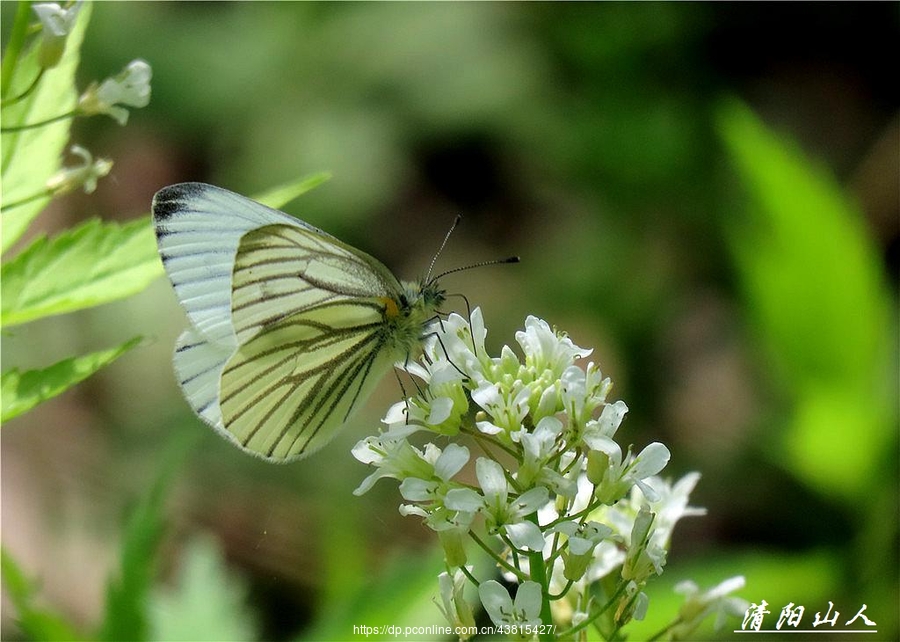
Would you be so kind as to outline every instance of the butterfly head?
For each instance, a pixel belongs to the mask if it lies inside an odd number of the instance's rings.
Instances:
[[[397,302],[392,301],[393,309],[388,305],[385,312],[386,316],[404,316],[418,322],[424,323],[431,319],[446,299],[446,292],[434,279],[428,280],[423,280],[416,282],[404,282]]]

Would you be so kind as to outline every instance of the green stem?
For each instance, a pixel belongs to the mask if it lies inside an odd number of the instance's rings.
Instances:
[[[683,619],[679,617],[655,634],[649,638],[648,637],[648,642],[654,642],[660,639],[665,635],[673,628],[677,625],[682,623]]]
[[[0,102],[0,107],[5,107],[20,101],[25,98],[31,93],[32,93],[37,86],[45,71],[45,69],[41,68],[35,78],[27,89],[17,96],[10,99],[5,99]]]
[[[35,123],[29,123],[21,125],[9,127],[0,128],[0,133],[11,133],[42,127],[65,119],[74,118],[77,114],[77,110],[73,110],[73,111],[50,118],[46,120]]]
[[[552,642],[558,639],[554,632],[553,619],[550,604],[549,580],[542,550],[528,553],[530,578],[541,586],[542,598],[540,617],[543,625],[542,630],[538,637],[541,642]],[[539,526],[537,513],[534,513],[526,518]]]
[[[575,633],[586,628],[592,624],[616,602],[620,594],[624,592],[627,586],[627,582],[620,582],[616,591],[603,607],[599,609],[588,618],[576,625],[559,634],[560,639],[568,639],[574,637]]]
[[[482,540],[472,531],[469,531],[469,535],[484,551],[488,553],[491,558],[495,560],[497,564],[515,575],[521,582],[528,579],[522,571],[514,567],[500,557]]]
[[[557,594],[552,594],[549,596],[551,600],[556,600],[560,599],[565,596],[574,584],[574,580],[568,580],[567,584],[561,592]]]
[[[42,198],[52,196],[53,192],[50,190],[45,190],[11,203],[3,203],[0,208],[0,212],[4,212],[32,201]]]
[[[31,1],[24,0],[19,3],[10,37],[0,69],[0,96],[6,95],[9,91],[11,85],[19,55],[25,42],[31,10]]]
[[[459,567],[462,572],[474,586],[479,587],[480,583],[468,569],[467,569],[465,565]]]

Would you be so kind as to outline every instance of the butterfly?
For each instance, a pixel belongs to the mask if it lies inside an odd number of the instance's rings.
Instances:
[[[192,326],[177,339],[173,365],[183,393],[196,415],[246,452],[277,462],[296,460],[321,449],[335,434],[394,364],[418,350],[446,294],[429,275],[417,282],[401,282],[378,260],[305,222],[224,189],[201,183],[182,183],[163,188],[153,198],[152,215],[161,261]]]

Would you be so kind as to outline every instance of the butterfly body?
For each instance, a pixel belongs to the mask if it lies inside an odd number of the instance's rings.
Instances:
[[[306,456],[328,442],[393,364],[415,352],[444,295],[435,282],[401,283],[376,259],[299,220],[228,191],[199,183],[185,183],[164,188],[154,197],[153,214],[161,260],[192,325],[178,340],[174,358],[175,370],[187,401],[201,418],[241,448],[271,461],[286,461]]]

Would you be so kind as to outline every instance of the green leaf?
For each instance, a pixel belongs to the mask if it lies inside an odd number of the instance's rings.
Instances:
[[[65,313],[109,302],[139,292],[164,272],[157,254],[152,226],[146,216],[123,225],[90,220],[51,239],[39,237],[25,250],[2,266],[3,297],[0,303],[0,325],[9,326],[52,315]]]
[[[194,449],[202,432],[185,432],[179,434],[169,444],[163,458],[158,477],[129,513],[122,540],[118,573],[108,583],[103,621],[96,639],[108,641],[129,640],[136,641],[149,639],[148,603],[150,591],[155,579],[159,545],[166,525],[164,506],[168,490],[177,472],[181,469],[186,458]]]
[[[873,463],[891,442],[897,400],[896,372],[891,374],[890,296],[881,271],[879,256],[866,230],[865,219],[858,207],[845,196],[829,171],[809,161],[797,146],[767,130],[747,107],[737,102],[723,103],[718,114],[718,129],[749,198],[744,216],[733,217],[728,232],[751,318],[784,390],[794,403],[794,417],[772,455],[824,493],[839,493],[852,498],[868,484],[876,483]]]
[[[62,393],[113,361],[136,345],[142,338],[136,337],[114,348],[64,360],[44,369],[27,371],[21,374],[17,368],[4,372],[0,378],[0,391],[2,391],[2,411],[0,421],[7,421],[29,410],[39,404]]]
[[[3,583],[6,588],[6,592],[16,612],[16,622],[23,633],[29,638],[35,640],[72,640],[83,639],[60,614],[35,605],[35,596],[37,592],[33,582],[29,579],[5,548],[0,550],[0,568],[2,568]]]
[[[71,119],[66,119],[43,127],[2,134],[2,151],[0,155],[0,179],[3,185],[3,203],[13,203],[45,191],[46,181],[61,167],[61,155],[68,141]],[[2,108],[0,115],[4,128],[43,121],[73,111],[77,101],[75,75],[79,62],[81,45],[90,16],[91,6],[86,2],[80,9],[76,25],[67,40],[65,53],[57,66],[45,72],[36,89],[26,98]],[[24,233],[33,219],[40,213],[49,201],[49,197],[43,197],[2,212],[2,252],[6,252]],[[25,91],[39,73],[38,56],[40,37],[34,38],[28,50],[18,61],[9,95],[16,96]]]
[[[447,624],[435,602],[439,597],[438,575],[444,569],[443,554],[438,548],[426,553],[407,554],[402,558],[395,558],[385,564],[383,572],[360,583],[358,575],[355,587],[348,586],[341,600],[325,605],[327,609],[310,630],[303,633],[297,640],[346,640],[353,639],[386,640],[397,638],[383,631],[387,625],[395,625],[401,628],[410,627],[421,627]],[[370,636],[353,633],[353,623],[364,623],[381,631]]]
[[[2,266],[3,297],[0,303],[0,326],[16,325],[47,316],[65,313],[102,304],[129,296],[142,290],[164,272],[157,251],[152,224],[148,217],[142,217],[126,224],[104,223],[95,219],[86,222],[51,239],[40,237],[15,258]],[[271,207],[279,207],[317,186],[329,178],[328,174],[320,173],[272,189],[256,198]]]
[[[269,207],[278,209],[305,193],[311,190],[330,179],[331,175],[326,172],[321,172],[293,181],[271,189],[255,197],[255,200]]]
[[[149,610],[150,638],[154,640],[235,641],[256,639],[254,619],[246,606],[248,591],[244,581],[230,574],[221,555],[213,540],[199,539],[190,543],[184,551],[182,565],[174,588],[167,591],[157,591],[151,595]]]

